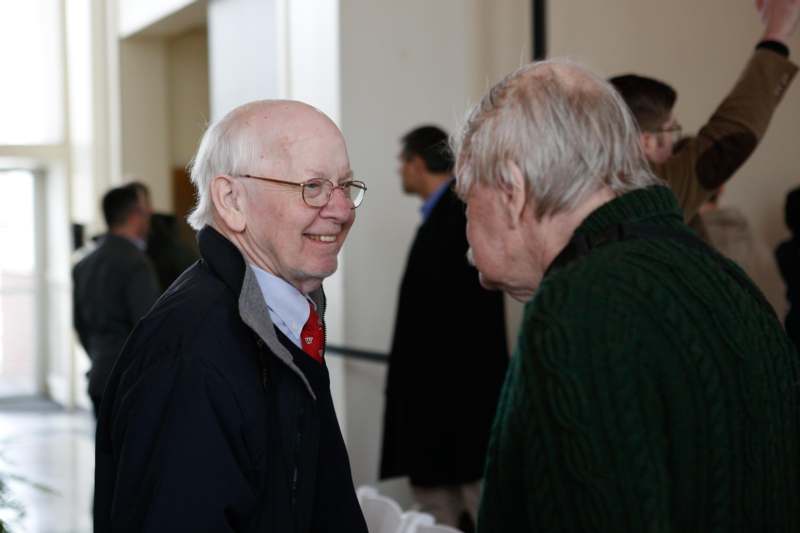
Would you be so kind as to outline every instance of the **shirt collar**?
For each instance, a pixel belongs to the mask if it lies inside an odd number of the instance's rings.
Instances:
[[[144,239],[132,238],[130,240],[140,251],[145,252],[147,247],[147,243]]]
[[[423,217],[423,222],[427,221],[433,209],[440,199],[445,193],[452,183],[453,179],[452,178],[445,181],[425,200],[420,209]]]
[[[299,338],[302,330],[310,314],[309,302],[314,305],[313,301],[293,286],[284,280],[250,263],[255,274],[271,316],[276,326],[283,330],[282,325],[291,332],[290,338]]]

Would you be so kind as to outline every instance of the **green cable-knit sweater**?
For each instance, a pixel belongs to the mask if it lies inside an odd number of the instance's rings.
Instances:
[[[517,346],[498,407],[488,455],[478,527],[480,533],[561,532],[800,532],[800,373],[797,354],[772,313],[712,256],[676,238],[622,240],[594,248],[589,254],[547,274],[533,300],[527,304]],[[576,235],[598,235],[620,223],[642,223],[688,232],[672,192],[663,186],[625,194],[596,210],[576,229]]]

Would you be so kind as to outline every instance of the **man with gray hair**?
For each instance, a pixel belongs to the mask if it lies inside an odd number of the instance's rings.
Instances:
[[[258,101],[236,108],[206,131],[194,161],[191,175],[199,201],[189,220],[197,231],[201,260],[182,274],[137,326],[122,350],[106,389],[97,427],[94,532],[145,531],[367,532],[356,498],[347,453],[333,407],[325,358],[325,299],[321,285],[337,268],[337,255],[353,223],[367,187],[353,178],[344,140],[337,126],[324,114],[305,104],[289,101]]]
[[[517,346],[501,396],[488,455],[478,525],[479,532],[568,531],[616,532],[623,531],[799,531],[796,497],[800,490],[800,367],[797,356],[770,307],[742,270],[701,243],[684,223],[674,194],[650,172],[638,141],[638,131],[627,107],[610,85],[578,65],[555,61],[527,65],[495,85],[470,114],[457,147],[457,189],[467,204],[467,235],[482,282],[527,302]]]

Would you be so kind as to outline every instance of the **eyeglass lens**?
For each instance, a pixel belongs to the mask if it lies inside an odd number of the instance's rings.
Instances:
[[[305,201],[310,205],[316,207],[321,207],[327,204],[335,186],[329,180],[312,180],[305,183],[303,191]],[[348,198],[354,207],[358,207],[363,199],[365,189],[352,182],[346,182],[337,187],[343,191],[346,198]]]

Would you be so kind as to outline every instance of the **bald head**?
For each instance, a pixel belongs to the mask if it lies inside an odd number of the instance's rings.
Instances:
[[[212,222],[213,210],[208,191],[211,180],[217,175],[266,174],[281,176],[303,176],[314,173],[316,169],[307,169],[301,163],[311,151],[321,151],[336,158],[343,151],[346,159],[346,147],[340,131],[330,118],[316,108],[302,102],[287,100],[262,100],[240,105],[207,129],[192,165],[191,179],[197,190],[198,202],[188,221],[197,230]]]

